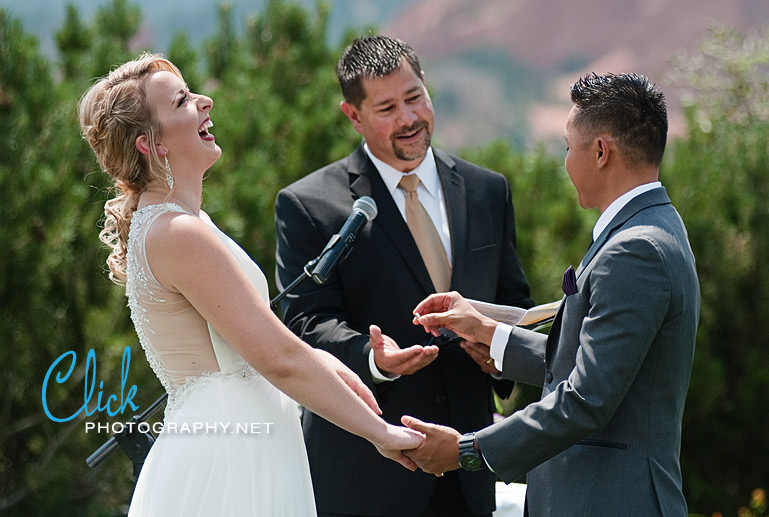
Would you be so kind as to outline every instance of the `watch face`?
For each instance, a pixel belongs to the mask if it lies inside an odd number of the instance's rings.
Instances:
[[[482,469],[482,460],[477,454],[469,453],[471,454],[466,454],[461,457],[460,462],[462,468],[472,471],[476,471]]]

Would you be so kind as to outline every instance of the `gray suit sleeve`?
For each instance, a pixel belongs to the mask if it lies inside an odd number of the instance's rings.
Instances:
[[[502,376],[503,378],[535,386],[542,387],[544,378],[545,354],[547,335],[518,327],[513,327],[504,352]]]
[[[552,382],[545,385],[542,399],[496,424],[480,431],[476,435],[481,451],[495,473],[504,481],[510,482],[524,475],[531,469],[607,425],[635,380],[667,312],[671,296],[668,270],[663,256],[652,238],[644,234],[629,234],[610,243],[594,260],[589,271],[579,279],[580,292],[566,300],[560,333],[546,368],[553,369],[565,364],[569,370],[557,375]],[[505,354],[505,369],[514,367],[513,355],[509,359]]]

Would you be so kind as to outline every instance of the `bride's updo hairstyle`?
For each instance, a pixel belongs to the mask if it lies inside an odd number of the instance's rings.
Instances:
[[[121,285],[126,279],[126,248],[131,219],[137,207],[140,194],[151,184],[166,185],[166,171],[163,162],[156,152],[155,141],[160,132],[159,123],[146,99],[145,79],[154,70],[165,70],[182,77],[177,67],[161,55],[145,53],[135,60],[123,64],[95,83],[81,98],[78,107],[82,135],[93,150],[103,171],[109,174],[114,182],[115,196],[105,203],[105,218],[99,238],[112,249],[107,261],[110,280]],[[135,145],[136,138],[146,134],[150,154],[141,154]]]

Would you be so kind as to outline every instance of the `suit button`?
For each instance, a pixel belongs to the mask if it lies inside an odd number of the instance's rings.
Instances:
[[[552,382],[553,380],[553,376],[551,372],[547,372],[546,375],[546,381],[548,384]]]
[[[444,405],[446,402],[446,395],[442,394],[437,394],[435,398],[435,403],[438,405]]]

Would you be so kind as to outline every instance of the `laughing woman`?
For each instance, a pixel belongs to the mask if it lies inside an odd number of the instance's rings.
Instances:
[[[154,372],[169,394],[162,434],[152,448],[138,480],[128,515],[315,515],[315,509],[306,454],[294,400],[345,429],[369,440],[382,454],[414,470],[414,466],[400,451],[420,445],[421,435],[381,420],[375,398],[355,374],[331,355],[306,345],[284,326],[268,307],[268,284],[261,270],[234,241],[219,230],[201,208],[202,178],[222,153],[211,131],[212,98],[190,92],[179,70],[161,55],[146,54],[119,67],[95,83],[83,96],[78,107],[82,132],[104,171],[114,179],[116,196],[105,204],[105,225],[100,237],[112,250],[108,263],[112,280],[125,285],[134,326]],[[262,423],[261,435],[236,431],[253,423]]]

